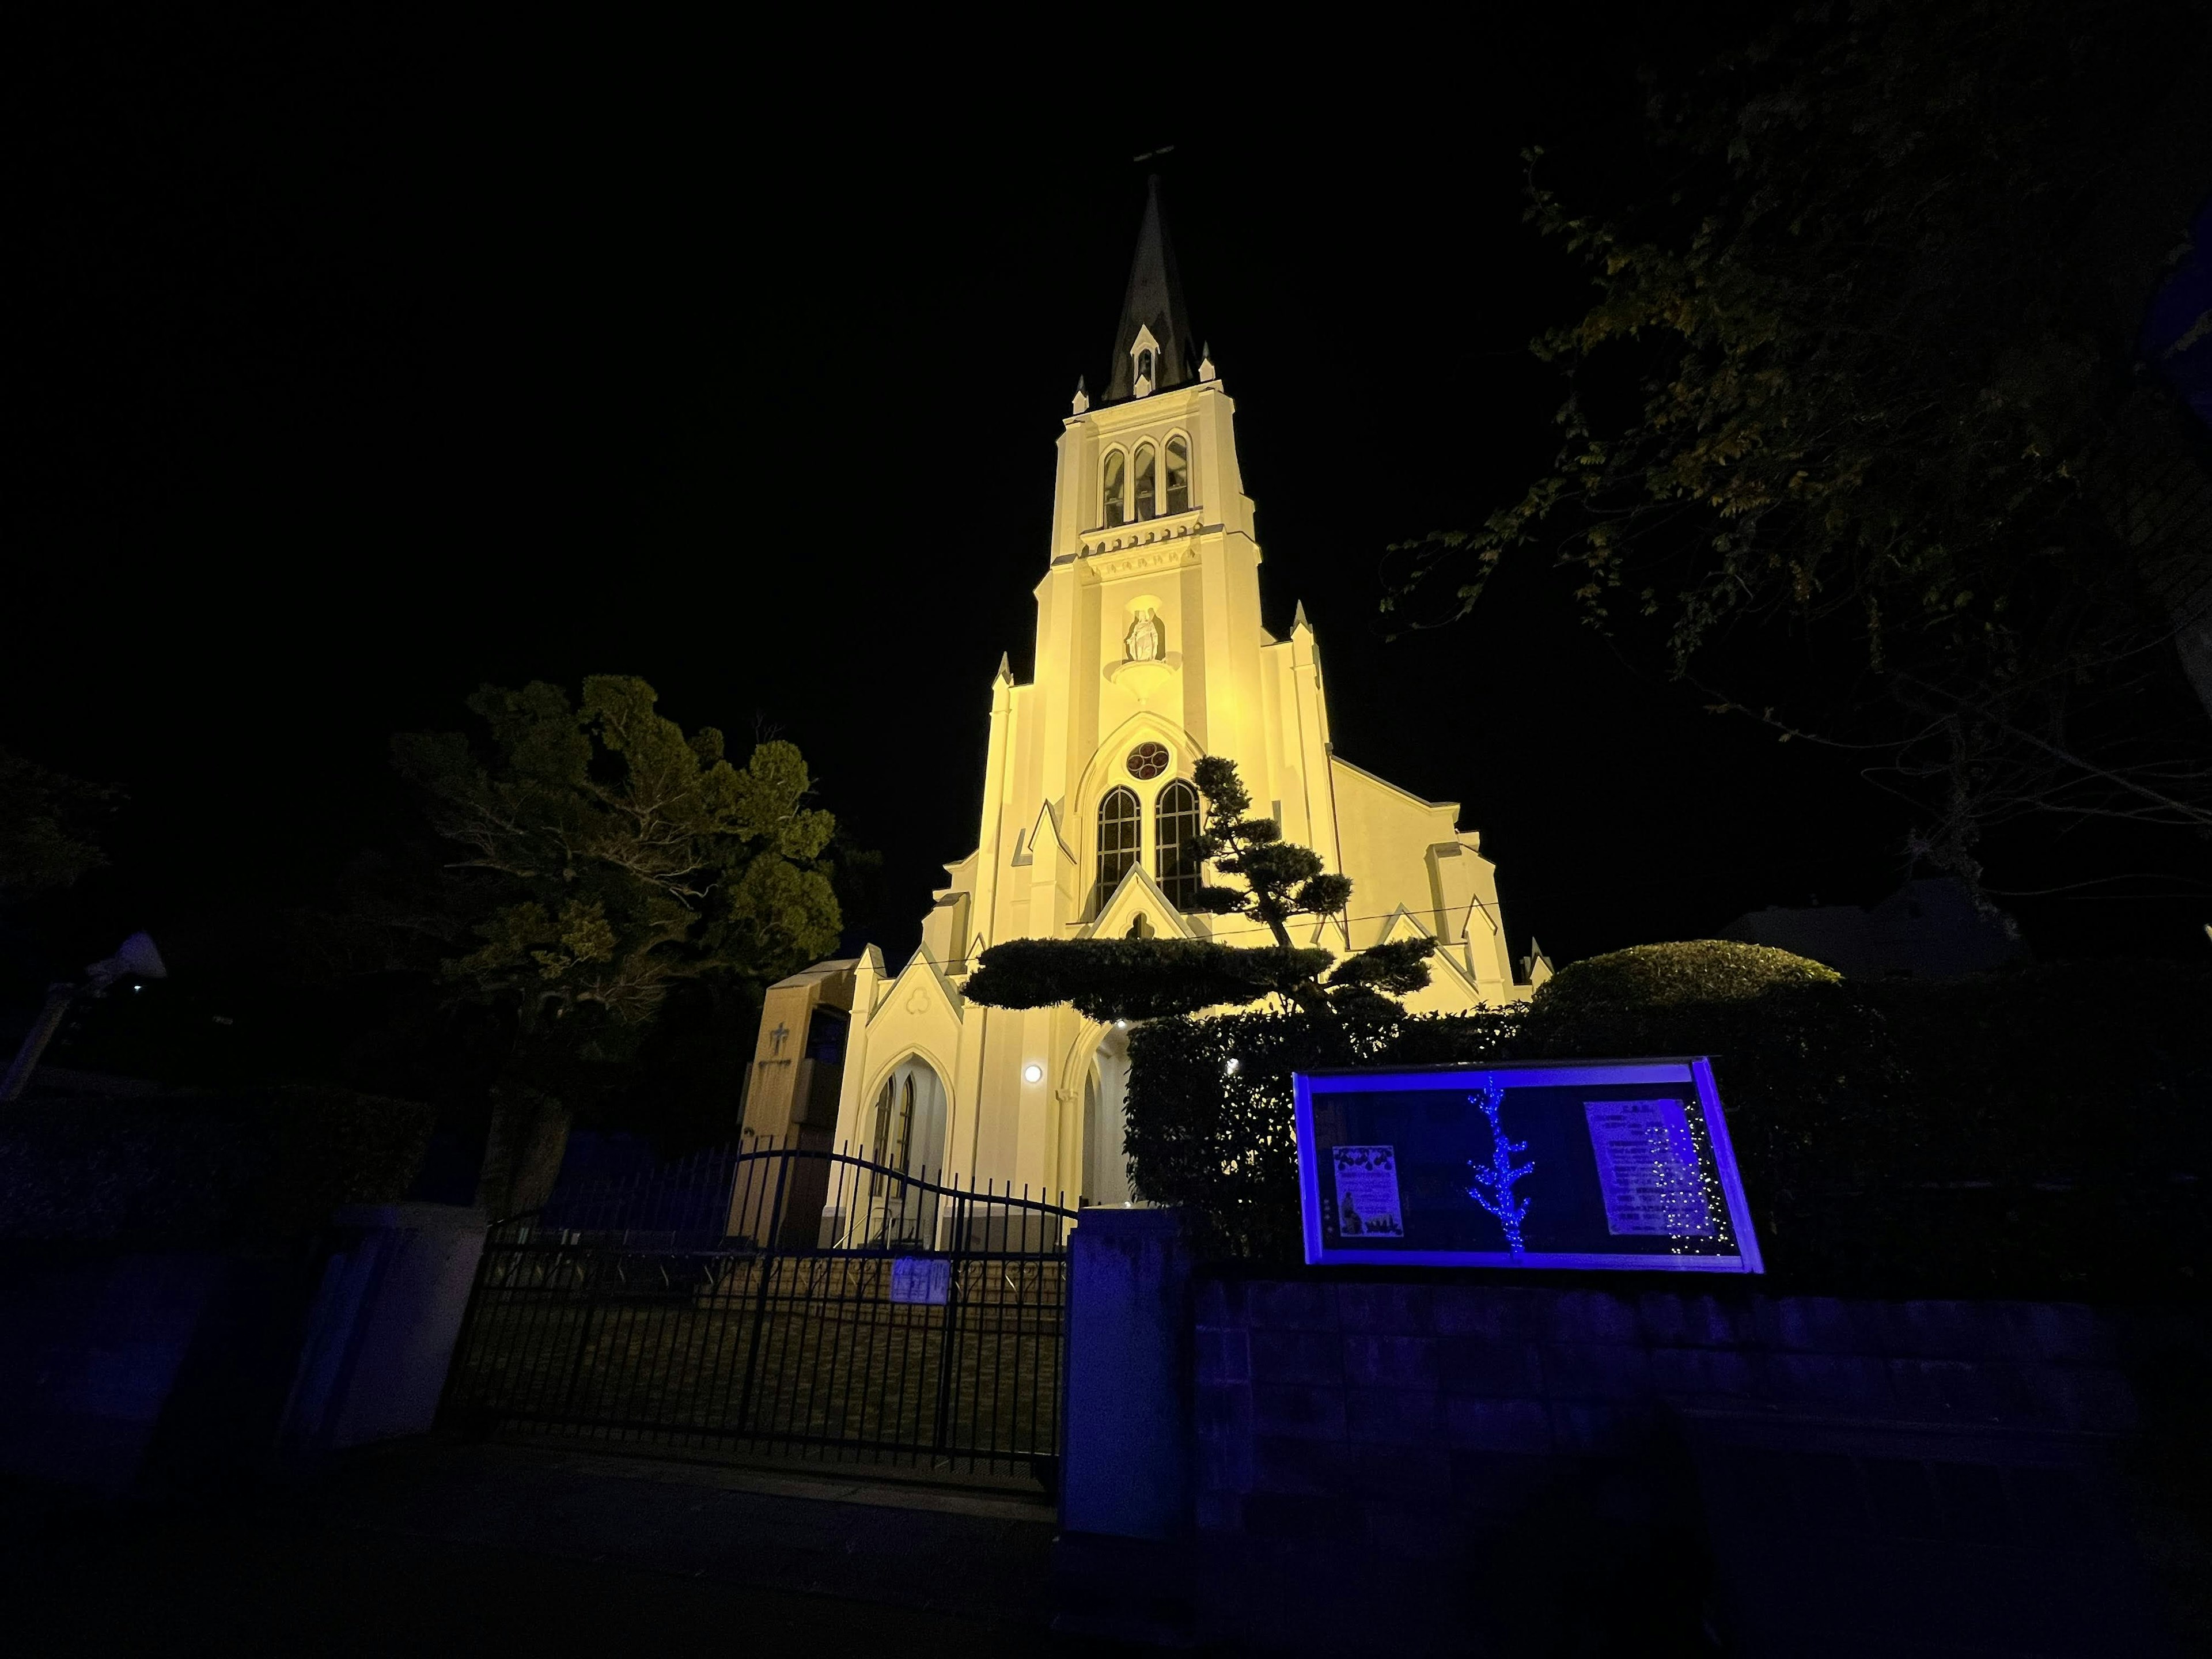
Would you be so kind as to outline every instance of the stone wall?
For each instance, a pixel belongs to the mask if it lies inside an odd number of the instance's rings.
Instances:
[[[0,1475],[97,1497],[234,1486],[329,1449],[429,1429],[474,1274],[485,1228],[482,1212],[441,1205],[352,1206],[338,1212],[319,1251],[258,1256],[210,1251],[131,1251],[96,1243],[0,1244]]]
[[[2162,1650],[2126,1525],[2118,1516],[2114,1474],[2139,1419],[2115,1322],[2080,1305],[1851,1300],[1753,1294],[1743,1284],[1579,1288],[1408,1273],[1392,1283],[1322,1270],[1272,1279],[1199,1272],[1194,1282],[1193,1491],[1197,1633],[1265,1647],[1481,1651],[1602,1650],[1643,1631],[1644,1650],[1698,1651],[1701,1629],[1733,1620],[1732,1652],[1831,1650],[1764,1645],[1760,1621],[1807,1637],[1805,1607],[1827,1594],[1837,1652],[1932,1640],[1946,1605],[1984,1607],[1961,1638],[1988,1652]],[[1829,1584],[1844,1560],[1856,1562],[1852,1584]]]

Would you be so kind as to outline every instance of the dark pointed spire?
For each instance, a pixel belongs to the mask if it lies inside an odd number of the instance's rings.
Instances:
[[[1178,268],[1160,205],[1159,179],[1155,174],[1148,181],[1147,199],[1115,341],[1105,398],[1110,403],[1135,395],[1133,356],[1140,330],[1149,330],[1158,349],[1158,366],[1150,390],[1162,390],[1190,383],[1197,378],[1199,357],[1182,293]]]

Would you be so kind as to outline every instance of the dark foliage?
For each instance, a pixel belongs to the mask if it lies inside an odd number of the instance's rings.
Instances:
[[[1732,1000],[1787,985],[1838,982],[1842,975],[1820,963],[1776,948],[1723,940],[1702,940],[1631,947],[1570,964],[1543,985],[1536,999],[1550,1020],[1585,1010]]]
[[[1139,1191],[1198,1211],[1208,1247],[1225,1254],[1295,1260],[1298,1243],[1290,1073],[1306,1066],[1711,1053],[1771,1280],[1784,1288],[1875,1293],[2065,1296],[2106,1299],[2198,1295],[2212,1271],[2212,973],[2154,963],[2036,968],[1952,982],[1850,983],[1784,966],[1762,988],[1745,984],[1736,946],[1660,946],[1593,961],[1547,985],[1529,1009],[1449,1019],[1408,1018],[1361,1027],[1288,1015],[1159,1022],[1135,1034],[1127,1145]],[[1662,994],[1607,998],[1598,989],[1640,984]],[[1683,994],[1702,975],[1722,995]]]
[[[1521,1016],[1516,1012],[1423,1018],[1347,1018],[1299,1012],[1160,1020],[1133,1030],[1125,1146],[1137,1189],[1147,1199],[1190,1210],[1205,1248],[1220,1255],[1294,1261],[1301,1249],[1291,1078],[1296,1071],[1375,1064],[1449,1063],[1503,1057]]]
[[[96,822],[120,799],[120,792],[58,774],[7,749],[0,748],[0,904],[14,903],[38,894],[72,886],[82,876],[107,862],[94,833]]]
[[[106,1241],[143,1246],[279,1247],[313,1234],[342,1204],[392,1201],[405,1194],[422,1162],[436,1114],[428,1105],[332,1088],[303,1085],[221,1095],[28,1101],[13,1103],[0,1119],[0,1238]]]
[[[1089,1018],[1103,1021],[1187,1013],[1213,1006],[1240,1006],[1312,979],[1328,965],[1329,953],[1322,949],[1237,948],[1203,939],[1093,939],[1083,940],[1016,939],[990,948],[963,988],[966,999],[990,1006],[1027,1008],[1068,1002]]]
[[[2203,115],[2212,35],[2202,9],[2128,0],[1856,0],[1796,9],[1695,78],[1668,77],[1650,100],[1650,137],[1669,164],[1635,204],[1613,214],[1571,208],[1532,171],[1528,218],[1587,265],[1594,293],[1587,312],[1534,344],[1570,376],[1554,465],[1477,529],[1429,538],[1391,603],[1403,611],[1419,592],[1463,615],[1504,562],[1547,555],[1572,573],[1589,619],[1648,639],[1707,702],[1791,738],[1840,744],[1921,811],[1920,851],[1972,879],[1983,834],[2013,819],[2129,819],[2201,833],[2212,820],[2212,757],[2203,721],[2212,683],[2197,665],[2195,697],[2171,641],[2197,623],[2211,532],[2203,437],[2146,363],[2137,330],[2205,198],[2212,133]]]

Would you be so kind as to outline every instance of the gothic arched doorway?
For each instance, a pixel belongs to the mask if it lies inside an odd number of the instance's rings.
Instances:
[[[1085,1080],[1081,1172],[1082,1202],[1091,1206],[1119,1205],[1130,1200],[1132,1191],[1124,1151],[1127,1086],[1129,1072],[1127,1030],[1118,1024],[1109,1029],[1098,1044]]]
[[[879,1086],[866,1127],[869,1138],[864,1154],[869,1163],[897,1173],[871,1175],[862,1224],[864,1243],[937,1248],[937,1194],[899,1177],[933,1180],[942,1176],[947,1098],[943,1081],[934,1067],[918,1055],[910,1055],[894,1067]]]
[[[869,1139],[865,1155],[872,1162],[902,1172],[928,1178],[942,1170],[946,1093],[936,1069],[918,1055],[910,1055],[895,1066],[879,1086],[868,1123]]]

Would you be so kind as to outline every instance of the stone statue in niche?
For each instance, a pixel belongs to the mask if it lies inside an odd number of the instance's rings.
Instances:
[[[1125,641],[1125,660],[1131,662],[1149,662],[1159,660],[1163,654],[1162,631],[1154,611],[1148,608],[1137,612]]]

